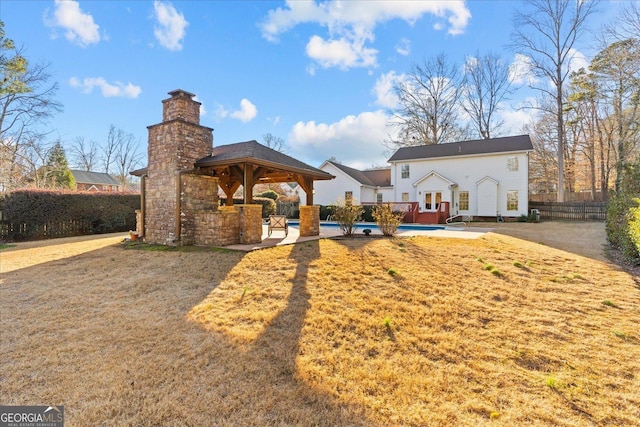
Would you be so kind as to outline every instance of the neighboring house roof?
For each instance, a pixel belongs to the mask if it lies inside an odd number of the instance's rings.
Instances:
[[[514,136],[488,139],[484,140],[475,140],[451,143],[405,147],[398,149],[388,161],[392,162],[456,156],[473,155],[534,150],[529,135]]]
[[[383,187],[390,186],[391,170],[390,168],[384,168],[361,171],[332,161],[326,161],[325,164],[330,164],[337,168],[361,184],[376,187]]]
[[[103,185],[120,186],[120,183],[112,176],[106,173],[95,172],[78,170],[70,170],[74,177],[76,183],[90,184],[99,185]]]

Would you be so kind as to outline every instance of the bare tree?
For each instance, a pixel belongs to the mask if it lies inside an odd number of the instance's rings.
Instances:
[[[119,150],[124,135],[124,131],[118,129],[111,123],[108,133],[106,142],[102,146],[102,159],[103,169],[105,173],[109,174],[110,169],[113,164],[115,160],[116,154]]]
[[[565,144],[563,103],[564,99],[564,86],[570,71],[568,66],[572,58],[572,54],[576,42],[585,32],[587,19],[595,10],[597,1],[555,0],[531,0],[527,3],[529,11],[518,11],[514,16],[513,46],[517,52],[529,57],[532,72],[538,77],[542,78],[539,84],[531,86],[555,100],[558,181],[557,190],[557,201],[561,202],[565,200],[564,163]],[[552,87],[547,86],[550,80]]]
[[[611,37],[619,41],[631,38],[638,38],[640,34],[640,3],[633,1],[623,3],[623,4],[618,14],[617,18],[610,23],[604,26],[605,39]]]
[[[613,42],[595,56],[590,67],[595,74],[600,94],[613,108],[613,119],[616,125],[616,134],[617,142],[615,149],[617,157],[615,191],[619,190],[626,163],[639,142],[640,136],[640,130],[638,124],[640,120],[640,39],[634,38]]]
[[[288,148],[284,139],[280,137],[274,135],[269,133],[263,135],[263,141],[266,146],[274,150],[279,152],[286,153]]]
[[[501,103],[506,100],[511,91],[511,82],[509,76],[509,66],[496,53],[489,53],[481,56],[478,52],[475,57],[467,57],[464,68],[464,76],[461,91],[461,105],[470,118],[479,136],[484,139],[488,139],[497,134],[504,123],[498,119],[496,114]]]
[[[118,145],[118,150],[115,155],[115,159],[118,174],[117,178],[121,185],[123,190],[126,190],[129,182],[129,172],[139,165],[142,156],[139,150],[139,141],[136,140],[133,134],[129,134],[122,132],[120,142]]]
[[[29,147],[42,141],[44,135],[39,126],[62,108],[54,99],[58,88],[57,83],[50,83],[51,77],[46,64],[30,64],[21,49],[16,49],[15,44],[12,40],[5,37],[4,24],[0,20],[0,146],[2,153],[2,160],[0,164],[0,186],[5,191],[24,184],[28,178],[20,173],[26,170],[21,164],[27,161]]]
[[[78,137],[74,139],[71,149],[71,155],[74,167],[86,171],[94,171],[98,162],[98,144],[93,140],[86,141],[84,137]]]
[[[458,106],[460,87],[460,78],[457,67],[454,63],[450,63],[445,54],[442,53],[434,57],[424,60],[422,64],[413,64],[410,73],[403,78],[397,79],[394,86],[394,92],[399,100],[399,107],[395,110],[391,123],[399,129],[398,138],[390,141],[393,146],[408,146],[436,144],[456,141],[463,133],[458,122]]]

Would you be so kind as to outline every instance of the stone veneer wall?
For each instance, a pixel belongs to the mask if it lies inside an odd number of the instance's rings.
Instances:
[[[196,212],[213,212],[217,211],[219,206],[218,185],[218,178],[206,175],[186,174],[181,174],[181,226],[180,245],[192,245],[196,244],[196,231],[195,220]]]
[[[178,171],[192,169],[195,161],[210,154],[213,147],[213,130],[199,125],[199,112],[200,104],[192,99],[196,95],[180,90],[170,92],[171,98],[163,100],[163,122],[148,127],[148,174],[145,199],[145,241],[152,243],[167,244],[180,244],[177,240],[176,220]]]
[[[194,244],[200,246],[225,246],[239,243],[240,225],[240,217],[239,212],[232,207],[221,207],[218,211],[200,210],[194,212],[194,222],[195,240]]]
[[[239,220],[240,230],[239,243],[244,244],[249,244],[260,243],[262,240],[262,205],[248,204],[242,204],[233,206],[239,212]]]
[[[300,205],[300,236],[318,236],[320,233],[320,205]]]

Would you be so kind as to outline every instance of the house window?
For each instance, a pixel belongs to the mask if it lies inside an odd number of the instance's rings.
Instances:
[[[381,193],[377,193],[376,198],[377,204],[382,204],[383,202],[383,194]]]
[[[406,164],[401,166],[401,178],[404,179],[408,179],[410,176],[410,165]]]
[[[511,157],[507,159],[507,170],[511,172],[518,171],[518,158],[516,157]]]
[[[438,209],[441,202],[442,197],[442,193],[440,192],[426,192],[425,195],[425,209],[431,211],[436,210]]]
[[[468,211],[469,209],[469,192],[467,191],[461,191],[459,194],[459,210],[464,211]]]
[[[513,190],[511,191],[507,191],[507,210],[510,211],[514,210],[518,210],[518,192],[517,190]]]
[[[351,205],[353,202],[353,192],[351,191],[345,191],[345,204],[347,205]]]
[[[408,202],[409,200],[409,193],[407,192],[403,192],[401,196],[401,201],[404,202]]]

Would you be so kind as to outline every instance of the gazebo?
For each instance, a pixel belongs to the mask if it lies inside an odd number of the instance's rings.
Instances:
[[[148,127],[148,167],[130,173],[141,178],[141,208],[138,214],[137,232],[146,242],[175,245],[212,245],[219,246],[241,243],[257,243],[261,241],[262,231],[262,206],[253,204],[252,191],[255,184],[262,183],[297,182],[306,193],[306,205],[300,206],[300,235],[305,236],[319,235],[319,206],[313,206],[313,180],[330,180],[334,176],[254,141],[250,141],[213,147],[213,129],[199,125],[199,102],[193,100],[194,94],[181,90],[169,92],[170,98],[163,101],[163,122]],[[233,205],[233,195],[241,186],[244,191],[244,200],[242,205]],[[219,206],[218,188],[226,194],[226,206]]]

